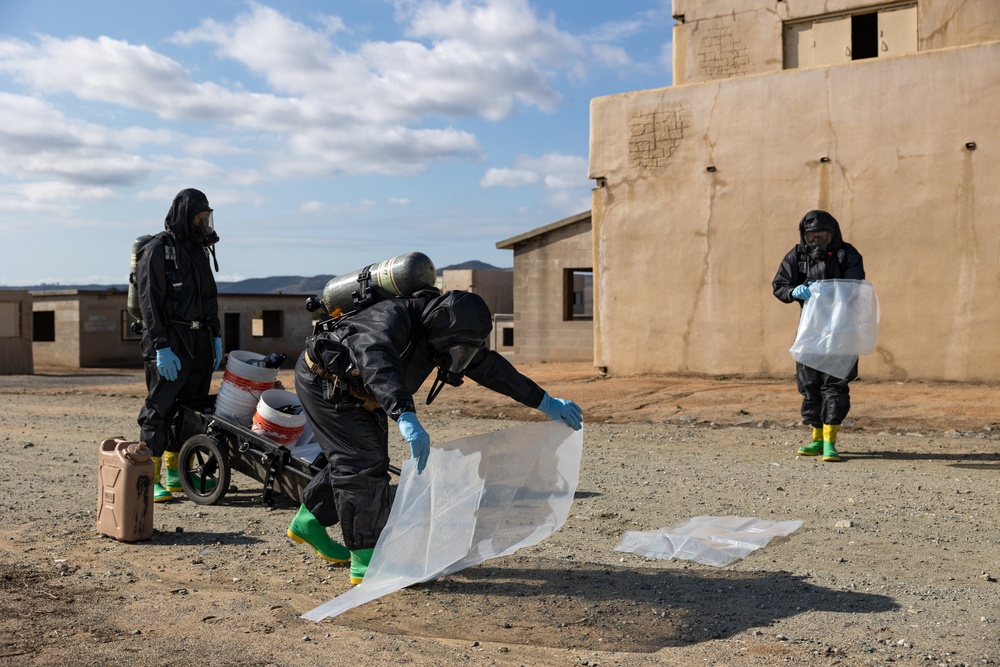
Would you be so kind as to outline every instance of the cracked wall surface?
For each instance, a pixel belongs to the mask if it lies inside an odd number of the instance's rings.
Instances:
[[[1000,380],[1000,306],[992,296],[1000,285],[1000,144],[1000,125],[994,122],[1000,102],[1000,42],[986,44],[827,67],[783,71],[774,75],[736,78],[599,98],[592,102],[590,174],[604,186],[595,189],[594,224],[596,299],[595,364],[617,374],[664,372],[785,377],[795,368],[788,352],[796,330],[799,306],[779,302],[771,293],[771,281],[783,255],[797,242],[797,222],[808,209],[828,209],[840,222],[846,240],[859,248],[883,309],[878,353],[861,359],[862,378],[980,381]]]
[[[630,118],[628,126],[628,153],[630,166],[634,168],[654,168],[666,166],[670,157],[685,136],[685,112],[681,107],[670,109],[657,110],[650,113],[638,113]]]

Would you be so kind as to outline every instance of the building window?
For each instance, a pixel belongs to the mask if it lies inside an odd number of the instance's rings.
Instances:
[[[869,8],[864,12],[852,14],[833,14],[785,24],[784,29],[784,69],[790,69],[829,65],[865,59],[887,57],[917,52],[917,5],[912,2],[898,2],[883,6],[874,11]]]
[[[142,336],[142,329],[139,327],[137,322],[129,314],[127,310],[121,310],[121,340],[125,341],[136,340],[141,340]],[[139,332],[133,331],[133,325],[135,325]]]
[[[593,274],[592,269],[565,269],[564,274],[564,321],[579,320],[593,320]]]
[[[56,340],[55,335],[55,311],[33,311],[33,334],[32,338],[33,342],[53,342]]]
[[[279,338],[283,337],[283,311],[277,310],[265,310],[257,312],[252,320],[252,337]]]
[[[21,302],[4,302],[0,304],[0,338],[16,338],[21,337]]]
[[[514,347],[514,327],[506,327],[501,329],[502,335],[502,347]]]

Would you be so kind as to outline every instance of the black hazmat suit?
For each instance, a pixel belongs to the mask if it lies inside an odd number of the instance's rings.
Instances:
[[[395,420],[404,412],[415,412],[414,394],[443,361],[442,352],[455,343],[484,344],[493,326],[490,311],[480,296],[468,292],[427,289],[410,296],[381,301],[338,321],[331,331],[311,336],[295,367],[295,389],[328,462],[303,491],[303,503],[324,527],[341,522],[345,546],[351,550],[374,548],[387,520],[393,497],[389,482],[388,418]],[[540,404],[545,392],[498,353],[484,347],[477,352],[463,374],[480,384],[532,408]]]
[[[814,210],[806,213],[799,223],[800,242],[785,255],[772,282],[773,293],[781,302],[790,303],[797,300],[791,296],[795,287],[815,281],[831,279],[848,279],[863,280],[865,276],[862,255],[851,245],[843,241],[838,221],[829,212]],[[803,398],[801,412],[804,423],[817,427],[841,424],[848,414],[850,407],[849,382],[857,377],[857,362],[844,380],[796,362],[797,386]],[[806,232],[827,231],[832,233],[832,241],[824,250],[818,250],[808,245],[805,240]]]
[[[175,197],[164,222],[165,231],[158,234],[141,249],[136,264],[137,294],[144,327],[141,344],[148,394],[137,420],[140,427],[140,436],[158,458],[167,450],[178,451],[179,443],[168,442],[168,426],[175,413],[177,401],[194,404],[208,394],[214,368],[213,337],[220,337],[216,283],[211,268],[207,248],[191,235],[190,222],[199,211],[209,210],[207,197],[197,189],[185,189]],[[159,374],[156,364],[156,349],[170,347],[180,360],[181,366],[176,380],[168,381]]]

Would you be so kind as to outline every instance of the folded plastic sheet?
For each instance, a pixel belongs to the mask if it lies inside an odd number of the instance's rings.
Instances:
[[[694,561],[706,565],[721,567],[745,556],[749,553],[764,546],[775,536],[785,536],[795,531],[802,525],[803,521],[774,522],[755,518],[699,516],[691,519],[685,523],[651,532],[627,531],[615,550],[635,553],[642,556],[665,559],[676,558]]]
[[[874,351],[880,324],[880,306],[872,284],[861,280],[836,279],[817,281],[809,286],[811,297],[804,303],[795,340],[789,351],[795,360],[807,366],[842,379],[847,377],[860,355],[869,354]]]
[[[303,619],[319,621],[418,582],[428,581],[541,542],[565,523],[577,488],[582,454],[582,431],[575,431],[556,420],[526,425],[457,440],[433,448],[423,474],[416,475],[413,459],[404,461],[398,488],[388,521],[378,541],[362,584],[302,615]]]

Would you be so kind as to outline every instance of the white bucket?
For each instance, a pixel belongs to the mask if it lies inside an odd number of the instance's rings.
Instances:
[[[263,392],[257,404],[256,411],[252,417],[252,430],[286,447],[293,447],[302,433],[306,423],[306,416],[301,410],[301,403],[294,393],[278,389],[270,389]],[[289,406],[299,407],[299,414],[290,414],[280,410]]]
[[[266,391],[273,388],[279,369],[259,366],[252,363],[264,359],[264,355],[242,350],[235,350],[230,352],[223,378],[216,399],[215,414],[234,420],[245,426],[250,426],[260,397]]]

